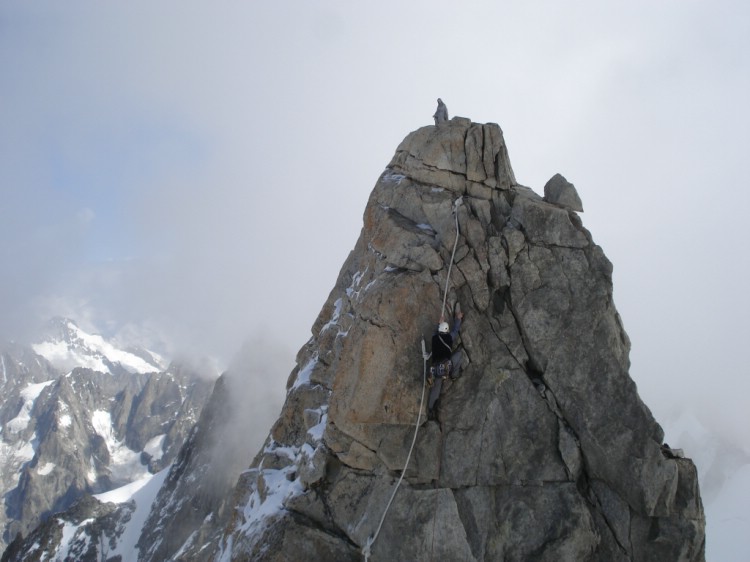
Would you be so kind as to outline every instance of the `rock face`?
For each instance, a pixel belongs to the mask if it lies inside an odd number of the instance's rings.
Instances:
[[[229,447],[235,454],[217,459],[216,445],[234,424],[232,378],[220,379],[208,406],[167,474],[129,560],[256,560],[382,560],[699,561],[704,560],[705,522],[694,463],[663,447],[663,432],[639,397],[629,374],[629,342],[612,299],[612,266],[573,210],[570,184],[561,177],[560,192],[545,199],[515,181],[500,126],[456,118],[408,134],[375,186],[365,211],[363,230],[289,375],[285,405],[260,452],[245,471],[241,439]],[[128,503],[114,511],[83,501],[69,514],[53,518],[24,541],[14,542],[9,560],[41,559],[43,553],[91,559],[108,558],[105,546],[122,539]],[[429,341],[440,316],[445,285],[449,309],[459,306],[466,316],[456,346],[463,355],[462,377],[444,383],[435,420],[426,417],[422,339]],[[457,234],[455,262],[447,278]]]
[[[580,208],[562,175],[555,182],[564,188],[546,201],[515,181],[500,127],[455,117],[449,122],[422,128],[406,137],[375,186],[365,211],[363,230],[313,328],[313,337],[298,354],[298,366],[289,377],[287,401],[264,447],[238,484],[235,501],[241,506],[220,547],[220,554],[231,560],[361,560],[363,548],[374,535],[406,459],[418,417],[421,421],[411,462],[370,553],[370,560],[702,560],[704,556],[704,517],[693,462],[662,453],[663,432],[641,400],[628,373],[630,344],[612,300],[612,266],[572,209]],[[465,318],[457,346],[465,356],[461,378],[444,384],[437,419],[429,422],[419,408],[423,384],[422,335],[428,342],[441,312],[442,293],[447,282],[450,308],[459,302]],[[450,280],[446,278],[456,232],[453,204],[463,196],[457,212],[460,235]]]

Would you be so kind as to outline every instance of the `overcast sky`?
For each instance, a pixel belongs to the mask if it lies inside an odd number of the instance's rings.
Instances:
[[[750,152],[750,9],[746,1],[635,1],[393,2],[26,2],[3,0],[0,9],[0,335],[21,339],[39,318],[62,313],[104,333],[160,333],[173,349],[211,355],[226,365],[245,340],[261,333],[289,348],[289,363],[278,380],[284,380],[360,231],[367,196],[404,135],[430,122],[438,95],[452,114],[502,125],[517,180],[541,193],[545,181],[559,171],[575,184],[584,203],[583,222],[614,264],[615,301],[633,345],[631,374],[658,419],[688,404],[736,439],[748,439],[750,389],[748,349],[748,156]]]

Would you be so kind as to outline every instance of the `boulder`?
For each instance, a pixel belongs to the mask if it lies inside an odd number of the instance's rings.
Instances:
[[[574,185],[566,180],[562,175],[558,173],[553,176],[544,186],[544,199],[550,203],[572,211],[583,212],[582,202]]]

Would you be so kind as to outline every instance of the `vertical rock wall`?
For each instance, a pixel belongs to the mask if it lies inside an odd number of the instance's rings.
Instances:
[[[694,464],[689,459],[673,458],[662,446],[663,434],[629,377],[629,342],[612,299],[611,264],[566,201],[581,201],[565,194],[544,199],[515,181],[500,126],[456,118],[438,126],[423,127],[407,136],[375,186],[365,211],[363,230],[313,328],[313,338],[298,352],[298,367],[290,374],[286,404],[264,447],[237,486],[235,500],[239,507],[222,539],[218,556],[233,560],[357,560],[377,528],[409,450],[418,416],[423,385],[422,336],[428,344],[440,313],[443,289],[449,281],[449,308],[459,303],[466,317],[457,343],[465,358],[461,378],[444,383],[437,419],[428,421],[423,409],[413,457],[369,556],[371,560],[703,560],[705,523]],[[446,278],[456,232],[453,204],[462,195],[458,216],[460,234],[450,281]]]

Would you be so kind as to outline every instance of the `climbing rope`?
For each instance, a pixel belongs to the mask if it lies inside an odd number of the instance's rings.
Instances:
[[[458,208],[462,203],[462,197],[460,197],[453,203],[453,214],[455,218],[456,235],[450,261],[446,279],[445,288],[441,311],[441,315],[445,316],[446,308],[447,296],[450,283],[450,275],[456,252],[459,236]]]
[[[413,438],[405,464],[404,468],[381,517],[378,527],[372,537],[368,539],[362,550],[366,562],[369,560],[372,545],[375,541],[381,529],[387,513],[402,481],[406,472],[416,441],[419,427],[421,419],[421,415],[424,403],[427,375],[427,361],[431,355],[426,352],[424,338],[422,338],[421,345],[422,345],[423,367],[423,384],[417,421]]]
[[[427,354],[424,338],[423,336],[421,341],[423,362],[423,384],[418,415],[413,438],[406,460],[404,467],[388,502],[385,508],[375,533],[368,539],[362,549],[362,553],[366,562],[368,562],[371,554],[371,548],[379,534],[385,519],[387,513],[394,499],[408,467],[410,460],[416,441],[421,420],[421,415],[424,403],[425,392],[427,385],[427,362],[431,354]],[[458,208],[462,203],[462,196],[454,201],[453,208],[453,212],[455,219],[456,231],[456,235],[448,270],[442,307],[441,311],[444,315],[446,305],[448,289],[450,282],[450,274],[456,251],[459,237]],[[434,528],[433,530],[433,541],[434,539]]]

